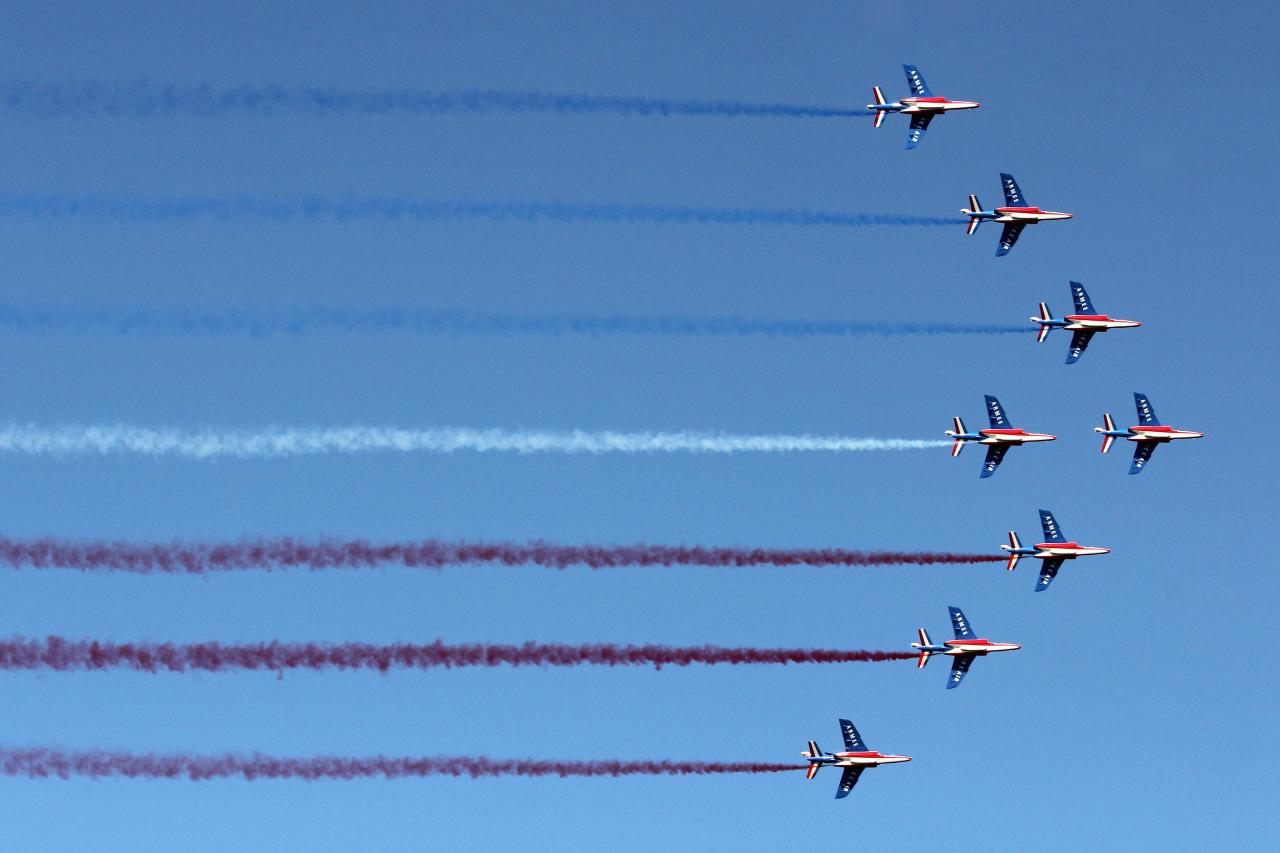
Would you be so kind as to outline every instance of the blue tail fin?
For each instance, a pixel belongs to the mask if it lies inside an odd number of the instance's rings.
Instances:
[[[1010,174],[1004,173],[1000,173],[1001,180],[1007,206],[1012,207],[1023,207],[1028,206],[1026,201],[1015,179]]]
[[[1134,395],[1139,424],[1145,426],[1157,426],[1161,425],[1147,396],[1136,391]]]

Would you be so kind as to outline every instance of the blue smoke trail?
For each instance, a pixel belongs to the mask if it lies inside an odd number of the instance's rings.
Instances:
[[[344,333],[467,334],[490,335],[518,334],[555,336],[572,334],[689,337],[833,337],[1025,334],[1035,329],[1025,326],[995,324],[894,322],[838,320],[797,320],[719,316],[700,317],[671,315],[631,316],[563,313],[531,315],[404,308],[340,309],[322,307],[260,311],[242,310],[161,310],[26,308],[0,305],[0,329],[15,331],[93,333],[106,331],[121,334],[238,336],[261,337],[331,332]]]
[[[869,110],[724,100],[681,99],[549,93],[530,91],[492,90],[437,91],[405,89],[347,90],[330,87],[245,86],[218,88],[208,84],[187,86],[138,84],[96,84],[70,85],[11,82],[0,86],[0,108],[11,113],[41,117],[107,117],[146,118],[191,115],[195,116],[300,114],[307,115],[404,115],[417,116],[508,113],[588,113],[646,117],[655,116],[845,118],[870,116]]]
[[[425,199],[382,197],[337,199],[317,197],[291,200],[244,197],[225,198],[199,197],[157,199],[21,195],[0,197],[0,215],[46,218],[88,218],[154,221],[257,218],[280,222],[311,220],[347,221],[373,219],[424,221],[474,219],[537,222],[685,223],[740,225],[906,226],[910,225],[949,226],[966,224],[964,218],[766,208],[717,208],[615,203],[573,203],[558,201],[481,201],[462,199]]]

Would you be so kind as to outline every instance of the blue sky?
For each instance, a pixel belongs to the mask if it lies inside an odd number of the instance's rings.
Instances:
[[[18,849],[772,849],[853,837],[876,849],[1265,849],[1275,834],[1263,816],[1275,797],[1274,664],[1265,656],[1278,580],[1254,547],[1273,530],[1275,462],[1256,437],[1280,412],[1266,373],[1277,307],[1271,266],[1274,116],[1254,108],[1274,79],[1274,9],[1260,4],[649,4],[632,9],[586,4],[122,4],[8,4],[0,80],[513,89],[863,106],[874,83],[903,96],[902,62],[917,63],[937,94],[982,102],[982,109],[937,120],[918,151],[902,151],[906,119],[715,119],[553,115],[51,119],[0,111],[0,186],[13,195],[513,198],[953,215],[971,191],[993,204],[1000,170],[1015,173],[1030,201],[1078,216],[1029,230],[1010,257],[996,260],[993,226],[851,228],[517,223],[3,220],[3,302],[15,306],[273,309],[312,306],[940,321],[1021,323],[1042,299],[1065,312],[1068,279],[1084,281],[1100,310],[1144,321],[1143,329],[1100,337],[1078,366],[1064,367],[1065,336],[811,339],[331,334],[261,338],[12,332],[0,339],[0,389],[8,421],[244,428],[275,424],[677,429],[937,437],[956,413],[979,424],[983,393],[997,393],[1017,425],[1059,434],[1058,442],[1012,452],[996,478],[978,481],[979,454],[936,450],[839,456],[655,457],[371,456],[271,462],[5,459],[0,508],[5,534],[164,540],[294,534],[995,550],[1010,527],[1032,539],[1038,506],[1053,509],[1068,535],[1115,552],[1065,568],[1050,591],[1036,596],[1028,567],[612,572],[476,569],[164,579],[8,572],[0,599],[0,624],[15,634],[153,640],[596,641],[904,648],[919,625],[945,636],[947,604],[961,605],[983,635],[1025,644],[1021,652],[977,663],[962,689],[944,692],[944,667],[883,664],[824,667],[256,675],[8,674],[0,677],[4,742],[140,750],[793,760],[811,736],[832,749],[839,715],[853,718],[872,748],[916,756],[911,764],[869,771],[849,800],[833,802],[834,774],[686,779],[218,783],[0,780],[7,843]],[[1093,428],[1106,410],[1128,423],[1133,390],[1147,391],[1164,421],[1208,433],[1206,439],[1160,450],[1142,477],[1127,477],[1127,448],[1100,457]]]

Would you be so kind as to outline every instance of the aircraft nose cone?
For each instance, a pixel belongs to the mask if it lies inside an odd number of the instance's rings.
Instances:
[[[1022,648],[1021,644],[1009,644],[1012,646],[1012,650],[1018,650]]]

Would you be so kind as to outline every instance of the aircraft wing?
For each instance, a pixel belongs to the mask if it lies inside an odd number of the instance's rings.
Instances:
[[[1160,423],[1147,396],[1139,392],[1134,393],[1136,410],[1140,425],[1147,426],[1158,426]]]
[[[994,429],[1001,428],[1009,428],[1012,426],[1006,414],[997,398],[991,395],[984,395],[984,399],[988,414],[990,426]]]
[[[1133,475],[1141,473],[1146,464],[1150,459],[1155,449],[1158,442],[1150,441],[1140,441],[1136,443],[1134,455],[1130,467],[1129,474]]]
[[[961,655],[953,658],[953,663],[949,679],[946,685],[947,689],[953,689],[959,685],[968,671],[975,657],[971,655]]]
[[[1076,312],[1080,314],[1092,315],[1096,314],[1088,295],[1081,283],[1072,281],[1069,284],[1071,288],[1073,301]]]
[[[1073,335],[1065,363],[1068,364],[1073,364],[1080,358],[1095,333],[1093,330],[1076,330]]]
[[[853,766],[844,768],[835,796],[836,800],[846,797],[852,791],[865,767],[861,766]]]
[[[996,257],[1007,255],[1017,240],[1026,224],[1025,222],[1007,222],[1004,226],[996,253]]]
[[[923,77],[916,66],[904,64],[904,71],[913,97],[932,97],[932,94]]]
[[[1008,449],[1008,445],[989,445],[987,451],[986,456],[980,474],[980,478],[987,478],[992,476],[1001,463]]]
[[[1028,206],[1026,201],[1014,177],[1006,172],[1000,175],[1006,201],[1008,207],[1024,207]]]
[[[1037,592],[1047,589],[1064,562],[1064,558],[1053,558],[1044,560],[1035,590]]]
[[[1062,543],[1067,541],[1065,537],[1061,532],[1056,520],[1051,512],[1043,509],[1039,511],[1043,534],[1047,543]]]
[[[949,612],[953,626],[954,635],[956,640],[968,640],[976,638],[964,614],[959,608],[953,607],[948,607]]]
[[[918,146],[922,139],[926,129],[935,114],[933,113],[918,113],[913,115],[905,147],[907,149],[912,149]]]
[[[840,719],[839,721],[845,745],[848,751],[853,752],[863,752],[868,751],[868,749],[852,722],[846,719]]]

